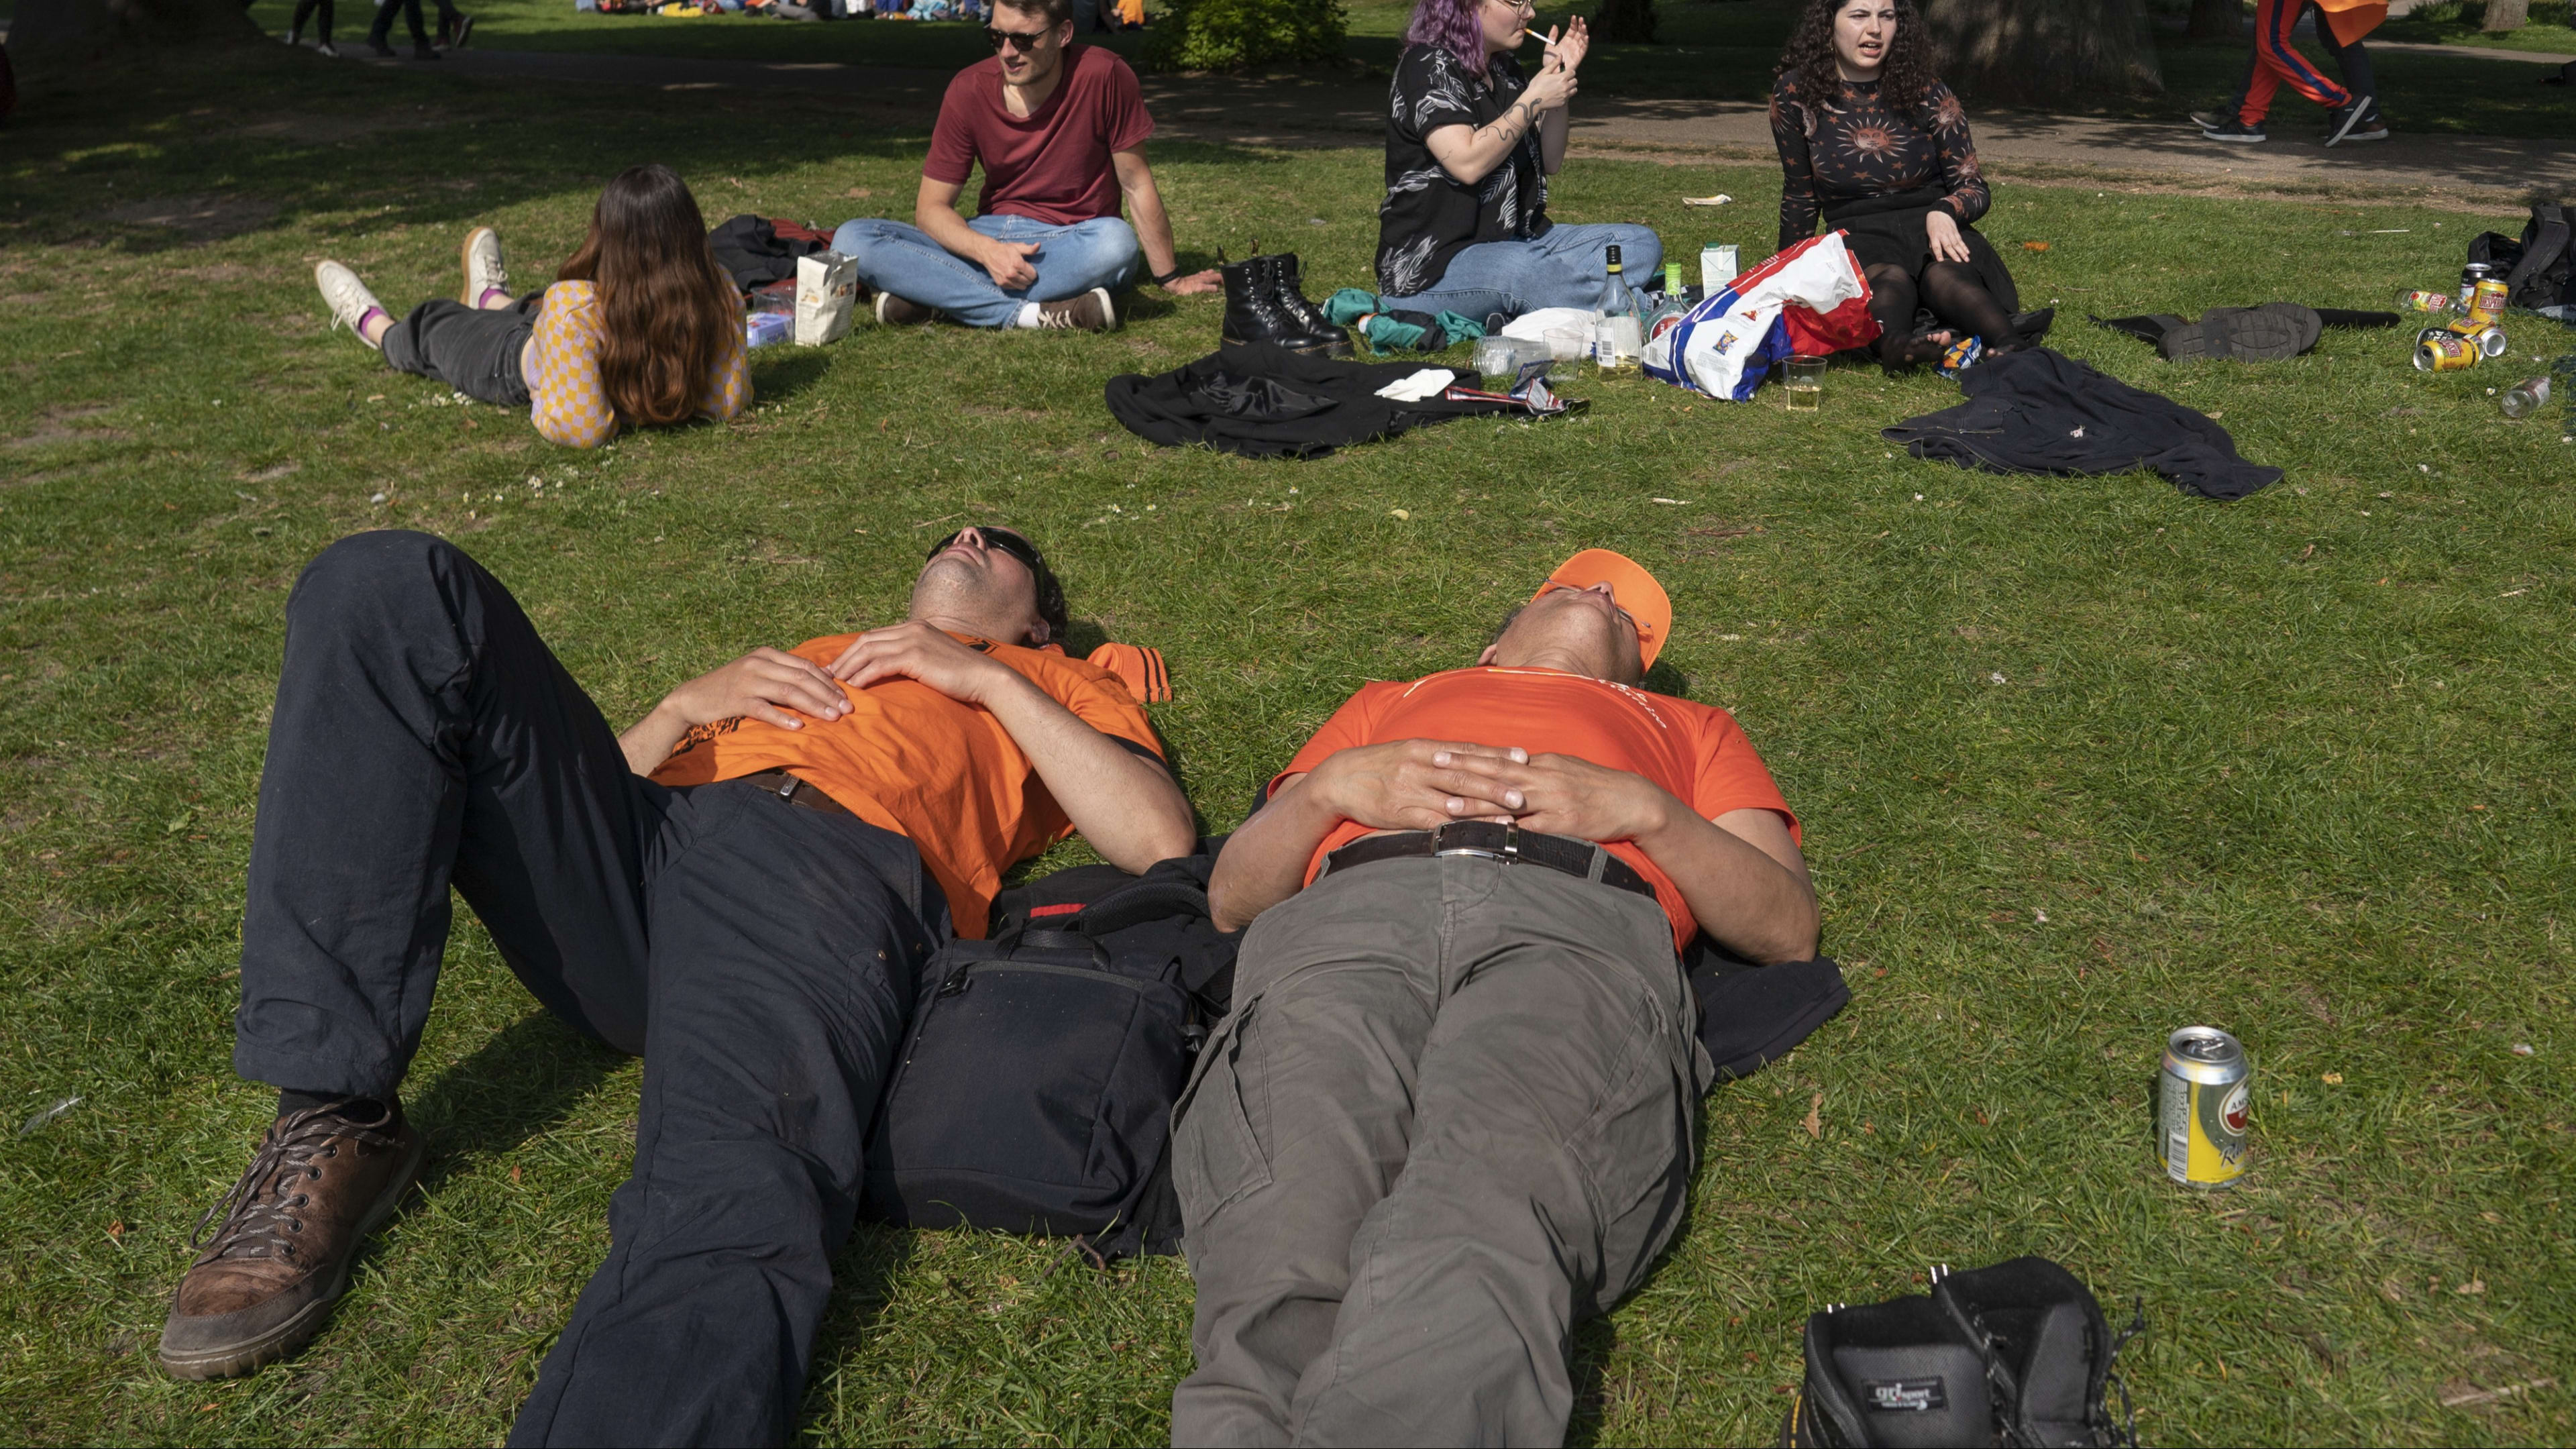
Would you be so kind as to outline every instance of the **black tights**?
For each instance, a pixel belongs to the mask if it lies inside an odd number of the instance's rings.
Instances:
[[[1872,291],[1871,312],[1880,325],[1879,358],[1886,367],[1908,366],[1936,360],[1949,344],[1913,337],[1918,307],[1928,307],[1951,328],[1983,338],[1990,351],[2011,351],[2018,343],[2009,317],[1970,265],[1936,260],[1925,266],[1918,280],[1896,266],[1881,264],[1865,268]]]

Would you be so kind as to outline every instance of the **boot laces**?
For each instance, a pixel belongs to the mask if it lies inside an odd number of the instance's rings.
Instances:
[[[207,1224],[221,1220],[212,1238],[215,1257],[294,1257],[297,1249],[292,1237],[302,1231],[302,1208],[310,1201],[301,1186],[322,1176],[315,1158],[336,1155],[340,1140],[384,1148],[397,1147],[397,1139],[387,1130],[394,1122],[394,1110],[387,1105],[373,1122],[357,1122],[335,1115],[351,1098],[298,1111],[272,1127],[250,1164],[223,1197],[200,1217],[188,1240],[191,1248],[205,1247]]]

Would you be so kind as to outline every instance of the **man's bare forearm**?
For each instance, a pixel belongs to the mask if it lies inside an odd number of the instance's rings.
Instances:
[[[1704,933],[1741,956],[1765,964],[1813,958],[1818,944],[1819,916],[1811,884],[1805,877],[1748,840],[1701,817],[1676,799],[1664,825],[1633,842],[1676,884]]]
[[[1310,777],[1301,776],[1286,783],[1261,810],[1230,836],[1212,874],[1209,895],[1212,916],[1220,930],[1241,930],[1263,911],[1297,893],[1303,886],[1306,869],[1316,849],[1343,816],[1319,799],[1321,792],[1310,787]]]
[[[1105,861],[1137,874],[1159,861],[1189,854],[1197,842],[1191,809],[1165,765],[1133,754],[1115,739],[1093,728],[1033,684],[1014,674],[984,704],[1010,734],[1074,826]]]

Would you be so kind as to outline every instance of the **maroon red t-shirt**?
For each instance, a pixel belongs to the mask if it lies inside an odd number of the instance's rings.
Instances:
[[[1135,74],[1115,52],[1077,43],[1064,52],[1063,77],[1054,91],[1028,119],[1013,117],[1005,107],[999,59],[986,59],[959,72],[945,93],[924,166],[926,178],[963,185],[978,162],[986,173],[977,214],[1014,214],[1058,226],[1120,215],[1121,197],[1110,155],[1141,145],[1154,131]]]

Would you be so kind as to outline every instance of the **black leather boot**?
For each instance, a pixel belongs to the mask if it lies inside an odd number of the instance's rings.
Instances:
[[[1279,312],[1313,345],[1297,348],[1301,351],[1316,351],[1326,357],[1342,357],[1351,354],[1352,347],[1346,330],[1332,324],[1321,309],[1302,293],[1300,260],[1295,254],[1279,254],[1267,259],[1276,265],[1274,294]]]
[[[1311,344],[1281,312],[1275,299],[1270,258],[1258,257],[1219,267],[1226,296],[1226,307],[1221,327],[1222,345],[1278,345],[1300,351]]]

